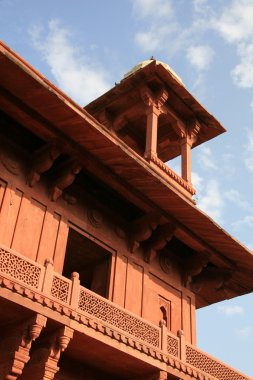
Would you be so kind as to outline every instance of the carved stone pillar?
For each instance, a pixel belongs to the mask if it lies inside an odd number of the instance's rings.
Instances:
[[[187,133],[182,135],[180,140],[181,148],[181,174],[183,179],[189,183],[191,183],[191,151],[192,145],[196,142],[198,133],[200,130],[200,126],[197,120],[194,120],[190,121],[187,129]]]
[[[147,118],[146,137],[146,141],[145,152],[144,157],[149,160],[153,156],[157,156],[157,137],[158,119],[160,112],[155,106],[151,105],[152,106],[148,107],[146,112]]]
[[[55,375],[59,370],[58,363],[61,353],[66,349],[69,343],[73,336],[73,329],[68,327],[64,326],[51,335],[50,337],[46,337],[40,345],[36,348],[31,356],[31,359],[24,371],[22,377],[18,380],[50,380],[54,379]]]
[[[32,318],[20,324],[13,326],[13,325],[4,329],[4,333],[0,340],[0,379],[5,380],[15,380],[21,377],[24,367],[30,358],[29,354],[32,342],[37,339],[46,323],[47,318],[39,314],[37,314]]]
[[[148,87],[141,88],[141,96],[146,108],[147,121],[146,132],[146,143],[144,157],[148,160],[150,160],[152,156],[157,156],[157,141],[158,123],[158,119],[159,115],[163,112],[162,107],[168,98],[168,92],[162,88],[156,93],[152,93]]]
[[[181,175],[184,180],[190,183],[191,183],[191,151],[192,143],[188,136],[181,140]]]

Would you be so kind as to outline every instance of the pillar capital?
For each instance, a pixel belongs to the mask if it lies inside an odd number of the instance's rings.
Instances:
[[[153,93],[147,86],[141,88],[140,92],[142,100],[145,106],[146,111],[146,115],[152,112],[156,114],[158,116],[163,112],[162,107],[164,105],[168,98],[168,93],[162,86],[157,92]]]

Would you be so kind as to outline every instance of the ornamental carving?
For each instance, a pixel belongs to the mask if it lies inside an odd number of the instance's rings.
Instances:
[[[8,251],[0,247],[0,271],[20,281],[24,282],[24,283],[33,287],[38,288],[41,271],[42,269]]]
[[[152,345],[152,346],[159,347],[159,329],[153,326],[116,307],[107,301],[105,301],[88,292],[83,288],[81,288],[79,302],[79,309],[104,321],[122,330],[126,333],[130,334],[135,337]]]
[[[167,338],[167,350],[168,354],[170,354],[176,357],[180,356],[179,355],[179,343],[178,339],[171,337],[173,336],[168,335]]]
[[[248,378],[229,368],[221,363],[201,352],[186,344],[186,362],[197,368],[198,368],[220,380],[248,380]]]
[[[70,287],[70,283],[63,279],[55,275],[53,277],[51,292],[52,296],[64,302],[67,302],[68,300],[68,296]]]

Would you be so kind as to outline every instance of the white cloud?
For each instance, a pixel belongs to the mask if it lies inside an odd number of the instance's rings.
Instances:
[[[106,75],[103,69],[95,64],[88,56],[84,56],[80,50],[73,43],[70,32],[67,29],[63,28],[57,20],[51,20],[48,24],[48,30],[45,37],[41,28],[35,27],[30,31],[30,33],[34,47],[40,52],[50,68],[50,69],[60,88],[78,102],[83,105],[94,99],[109,89],[109,84],[107,80]]]
[[[233,305],[235,306],[225,305],[219,305],[217,308],[219,312],[220,312],[226,315],[227,316],[239,315],[243,315],[244,314],[244,310],[241,306]]]
[[[201,71],[206,70],[209,68],[214,56],[214,52],[212,48],[207,45],[192,45],[187,49],[186,53],[186,57],[190,64],[197,70]]]
[[[251,172],[253,172],[253,132],[252,130],[248,130],[247,133],[247,139],[248,139],[247,143],[245,147],[245,152],[244,163],[247,169]]]
[[[217,167],[215,163],[214,156],[209,146],[201,145],[198,149],[198,160],[201,166],[207,169],[217,169]]]
[[[237,329],[235,332],[238,338],[242,339],[246,339],[250,337],[251,336],[253,331],[251,327],[242,327],[244,328]]]
[[[167,18],[172,16],[173,14],[173,10],[172,5],[170,0],[133,0],[133,7],[135,14],[139,17],[146,18],[144,17],[161,18]]]
[[[222,197],[221,195],[222,193],[220,189],[219,182],[214,179],[210,179],[206,184],[205,191],[205,195],[200,196],[199,199],[198,206],[216,221],[222,222],[222,211],[224,206],[224,202]]]

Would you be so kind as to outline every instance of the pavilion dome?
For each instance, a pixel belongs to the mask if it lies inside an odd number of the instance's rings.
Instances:
[[[147,66],[153,62],[155,61],[156,63],[156,65],[161,65],[177,80],[180,84],[185,85],[180,77],[168,64],[158,60],[151,58],[152,59],[142,61],[136,65],[129,71],[123,76],[123,80],[132,75],[139,70]]]

